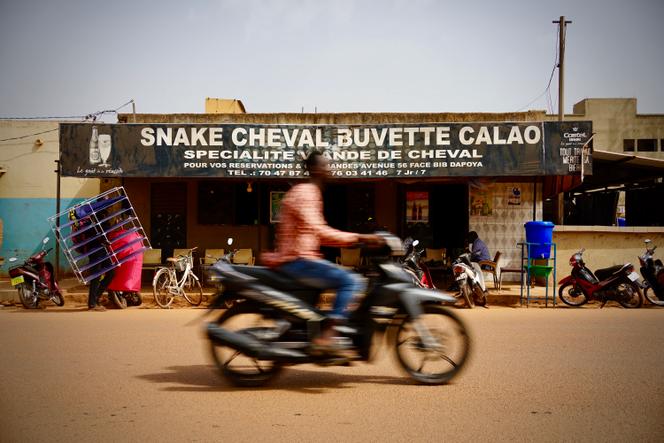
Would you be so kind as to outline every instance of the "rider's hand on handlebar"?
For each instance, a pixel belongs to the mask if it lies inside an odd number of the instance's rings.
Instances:
[[[386,243],[385,239],[381,236],[372,234],[359,234],[359,242],[368,246],[369,247],[383,247]]]

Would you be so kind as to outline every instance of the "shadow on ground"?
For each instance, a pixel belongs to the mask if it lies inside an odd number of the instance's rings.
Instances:
[[[239,388],[232,385],[224,379],[214,365],[194,365],[190,366],[172,366],[159,373],[140,375],[136,377],[154,383],[176,385],[174,386],[164,386],[162,390],[174,392],[211,392],[267,390],[284,390],[310,394],[322,394],[331,389],[345,389],[352,388],[354,384],[417,385],[406,374],[402,377],[371,375],[346,374],[337,372],[327,371],[286,368],[266,386],[258,388]]]

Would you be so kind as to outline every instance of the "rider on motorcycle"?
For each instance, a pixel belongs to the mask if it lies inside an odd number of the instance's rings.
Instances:
[[[334,325],[348,317],[347,307],[354,294],[363,291],[361,280],[358,275],[335,265],[323,259],[319,246],[346,247],[362,243],[370,245],[381,245],[385,242],[380,236],[345,232],[330,227],[324,219],[322,190],[326,181],[331,175],[329,160],[320,151],[312,151],[305,161],[304,166],[309,173],[309,181],[294,186],[287,192],[281,204],[280,217],[276,235],[276,252],[262,255],[263,262],[298,281],[320,289],[337,289],[332,313],[324,324],[320,335],[313,340],[313,344],[323,352],[333,352],[337,349],[334,338]]]

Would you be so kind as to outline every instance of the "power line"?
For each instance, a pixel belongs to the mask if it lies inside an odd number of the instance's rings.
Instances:
[[[60,128],[55,128],[53,129],[52,129],[36,133],[15,137],[4,139],[0,139],[0,143],[1,142],[16,140],[22,139],[39,135],[56,131],[60,130],[58,129]]]
[[[113,113],[117,114],[118,111],[123,108],[135,102],[133,99],[116,108],[111,110],[103,110],[83,116],[50,117],[0,117],[0,120],[40,120],[57,119],[61,120],[70,119],[81,119],[84,121],[91,120],[94,122],[100,116],[104,114]],[[58,128],[50,129],[50,130],[4,139],[0,139],[0,142],[10,141],[23,139],[60,130]]]
[[[114,109],[103,110],[92,113],[85,115],[63,116],[47,116],[25,117],[0,117],[0,120],[67,120],[78,119],[86,121],[87,120],[91,120],[95,121],[99,116],[106,114],[117,114],[119,110],[129,105],[130,104],[135,103],[133,99]]]
[[[531,105],[543,96],[549,92],[552,81],[554,74],[559,62],[559,54],[558,45],[556,44],[556,49],[555,58],[552,70],[546,87],[542,93],[540,94],[527,104],[516,111],[517,112],[521,111]],[[556,37],[556,42],[558,41],[559,37],[559,28]]]

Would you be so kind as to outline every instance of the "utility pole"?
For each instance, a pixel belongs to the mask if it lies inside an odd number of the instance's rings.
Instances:
[[[559,82],[559,95],[558,99],[559,105],[558,107],[559,121],[563,121],[564,117],[564,66],[565,44],[566,25],[572,23],[572,21],[566,21],[564,16],[560,16],[559,21],[551,21],[555,24],[559,24],[559,64],[558,62],[559,76],[558,78]]]
[[[559,61],[558,66],[559,72],[558,81],[559,79],[558,112],[558,119],[561,123],[564,119],[564,65],[565,45],[566,25],[572,23],[572,21],[566,21],[564,16],[560,16],[559,21],[552,21],[552,23],[559,25]],[[564,224],[564,193],[562,192],[556,196],[555,200],[556,204],[555,209],[555,223],[559,225]]]

